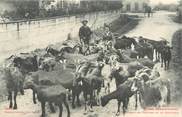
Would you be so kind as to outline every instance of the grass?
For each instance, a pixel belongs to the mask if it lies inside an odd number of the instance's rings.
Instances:
[[[182,24],[182,18],[181,20],[175,15],[169,15],[169,16],[172,20],[173,22]]]
[[[111,31],[117,33],[121,35],[126,33],[135,28],[138,24],[140,20],[138,19],[134,19],[139,17],[135,16],[133,16],[133,17],[129,15],[123,15],[121,16],[120,17],[120,18],[116,20],[111,23]]]
[[[176,31],[173,36],[172,41],[172,47],[173,45],[172,54],[172,63],[174,71],[173,71],[176,75],[173,76],[173,84],[172,82],[173,88],[172,92],[173,94],[172,99],[175,100],[175,103],[180,106],[182,105],[182,86],[181,88],[182,84],[182,72],[181,74],[182,66],[181,68],[182,62],[181,57],[182,53],[181,55],[182,47],[181,49],[182,39],[181,41],[182,37],[182,29],[181,29],[177,31]]]

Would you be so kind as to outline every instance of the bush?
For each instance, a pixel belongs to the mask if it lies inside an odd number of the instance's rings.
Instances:
[[[17,1],[12,2],[12,3],[16,9],[16,11],[11,11],[6,13],[6,16],[9,17],[10,17],[15,20],[16,19],[23,19],[28,18],[24,15],[27,13],[29,13],[28,19],[33,19],[39,17],[39,18],[52,17],[58,16],[71,15],[81,14],[86,13],[100,11],[105,11],[121,9],[122,7],[122,6],[121,2],[117,1],[101,1],[97,0],[99,1],[83,1],[86,3],[78,7],[78,5],[71,4],[71,6],[63,8],[53,9],[46,10],[43,8],[40,9],[38,3],[34,1],[21,1],[17,2]]]
[[[182,29],[177,31],[176,31],[173,36],[172,41],[172,47],[173,47],[172,51],[172,55],[174,68],[175,68],[179,69],[177,68],[181,67],[182,63]]]

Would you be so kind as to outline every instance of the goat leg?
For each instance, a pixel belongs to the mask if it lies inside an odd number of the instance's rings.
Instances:
[[[35,96],[36,94],[34,90],[33,93],[33,103],[36,104],[37,102],[36,101],[36,97]]]
[[[161,58],[161,68],[163,68],[163,62],[164,62],[163,58]]]
[[[77,106],[81,107],[79,106],[81,106],[79,96],[79,92],[77,95]]]
[[[71,99],[71,93],[70,95],[71,89],[67,90],[69,91],[68,98],[69,102]],[[72,92],[73,94],[73,91]]]
[[[126,106],[126,110],[128,110],[129,98],[128,98]]]
[[[52,103],[50,102],[49,101],[49,106],[52,113],[55,113],[56,112],[54,107]]]
[[[95,100],[94,95],[94,93],[96,97],[95,91],[93,89],[90,94],[90,112],[93,112],[93,104]]]
[[[85,103],[85,113],[83,114],[87,114],[87,111],[86,113],[87,109],[87,93],[85,92],[83,92]]]
[[[41,103],[42,114],[41,117],[45,117],[45,102],[43,100]]]
[[[135,106],[135,110],[137,110],[138,106],[138,95],[136,91],[135,98],[135,103],[136,101]]]
[[[65,99],[64,104],[67,110],[67,117],[70,117],[70,111],[68,103],[67,103]]]
[[[126,104],[125,108],[127,111],[128,108],[129,98],[126,99]]]
[[[21,95],[24,95],[23,82],[20,82],[20,91]]]
[[[168,60],[167,65],[167,69],[169,69],[170,61],[171,60]]]
[[[155,57],[157,61],[158,59],[158,54],[155,48]]]
[[[76,97],[75,93],[72,93],[72,108],[75,109],[75,95]]]
[[[108,82],[107,86],[108,84],[108,93],[110,93],[110,83]]]
[[[9,95],[8,98],[10,101],[9,108],[12,108],[13,104],[12,103],[12,93],[13,92],[9,91]]]
[[[100,94],[101,88],[97,89],[97,106],[100,106]]]
[[[127,103],[128,99],[125,99],[123,102],[123,108],[122,106],[123,111],[123,115],[125,115],[127,106]]]
[[[16,96],[17,98],[17,91],[15,91],[14,94],[14,105],[13,109],[17,109]]]
[[[121,115],[120,114],[120,110],[121,100],[118,100],[118,109],[116,115],[117,116]]]
[[[168,89],[167,94],[167,104],[169,105],[171,101],[171,95],[170,84],[167,84],[167,91]]]
[[[167,70],[167,62],[168,61],[164,60],[164,70]]]
[[[59,104],[59,111],[60,109],[59,117],[63,117],[62,116],[63,107],[62,104]]]

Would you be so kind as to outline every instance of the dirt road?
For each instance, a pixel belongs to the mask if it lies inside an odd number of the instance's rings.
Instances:
[[[169,15],[173,15],[176,13],[174,12],[159,11],[155,13],[154,12],[153,17],[143,19],[135,29],[130,31],[130,32],[125,35],[132,36],[141,36],[145,37],[155,40],[167,39],[171,44],[171,39],[173,34],[179,29],[182,28],[182,25],[176,23],[172,21],[172,20],[169,16]]]

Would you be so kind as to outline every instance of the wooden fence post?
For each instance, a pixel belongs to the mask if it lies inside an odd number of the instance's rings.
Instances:
[[[5,24],[6,26],[6,31],[7,29],[7,23]]]
[[[19,22],[17,22],[17,31],[19,31]]]

